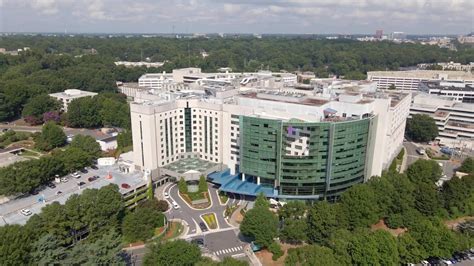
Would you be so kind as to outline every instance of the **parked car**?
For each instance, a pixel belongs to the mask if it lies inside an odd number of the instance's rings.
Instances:
[[[47,186],[52,189],[56,188],[56,185],[53,183],[48,183]]]
[[[77,179],[81,177],[81,175],[77,172],[73,172],[75,173],[71,174],[71,178],[72,177]]]
[[[67,177],[63,177],[59,180],[62,180],[60,181],[64,183],[68,182],[68,178]]]
[[[89,168],[96,170],[99,168],[95,165],[93,165]]]
[[[96,176],[89,177],[88,180],[90,182],[92,182],[100,178],[98,177],[100,176],[94,175]]]
[[[201,227],[202,232],[204,232],[208,231],[208,229],[205,223],[204,222],[200,222],[199,225],[200,229]]]
[[[131,186],[130,185],[126,183],[122,183],[121,186],[123,189],[129,189]]]
[[[55,181],[54,182],[58,184],[61,183],[61,179],[59,175],[55,175]]]
[[[164,192],[164,198],[166,199],[170,198],[169,194],[166,192]]]
[[[35,189],[31,191],[30,194],[33,195],[38,195],[39,194],[39,190],[37,189]]]
[[[57,190],[56,195],[58,195],[62,194],[62,191],[58,191]]]
[[[25,216],[29,216],[33,214],[32,213],[29,209],[22,209],[21,208],[20,213]]]
[[[79,187],[84,185],[87,183],[80,181],[82,182],[77,182],[77,184]]]
[[[81,169],[80,171],[85,174],[88,173],[88,170],[85,168]]]
[[[192,242],[190,243],[198,245],[199,246],[204,246],[204,242],[203,238],[197,238],[190,241]]]
[[[441,152],[448,155],[452,155],[453,151],[453,150],[448,147],[442,147],[440,150]]]
[[[416,149],[416,152],[421,155],[425,155],[426,152],[425,151],[423,148],[420,148]]]

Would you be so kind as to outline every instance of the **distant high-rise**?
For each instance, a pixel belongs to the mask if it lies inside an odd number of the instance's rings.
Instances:
[[[375,38],[380,39],[382,39],[383,35],[383,29],[378,29],[377,31],[376,29]]]

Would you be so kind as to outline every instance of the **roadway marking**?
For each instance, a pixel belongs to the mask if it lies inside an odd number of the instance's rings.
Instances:
[[[233,253],[243,250],[243,248],[242,246],[239,246],[235,247],[219,250],[215,252],[212,253],[217,256],[222,255],[228,254],[229,253]],[[240,254],[236,254],[234,255],[238,255]]]

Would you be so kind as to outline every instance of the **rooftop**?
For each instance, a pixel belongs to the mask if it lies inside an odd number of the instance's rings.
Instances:
[[[71,97],[73,98],[77,97],[94,96],[98,94],[94,92],[85,91],[76,89],[68,89],[64,91],[56,93],[48,94],[53,97],[67,98]]]
[[[474,76],[472,73],[463,71],[449,71],[427,70],[410,70],[408,71],[378,71],[368,72],[368,76],[373,76],[396,77],[418,78],[433,79],[441,79],[442,76],[448,76],[444,79],[463,79],[474,80]]]
[[[164,168],[180,174],[183,174],[189,171],[205,172],[206,170],[215,166],[219,164],[215,163],[199,159],[200,158],[184,158],[167,165]]]

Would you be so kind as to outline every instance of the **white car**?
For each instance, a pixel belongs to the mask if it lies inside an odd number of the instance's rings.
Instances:
[[[179,209],[180,207],[177,203],[173,201],[172,204],[174,209]]]
[[[29,209],[21,209],[20,212],[22,214],[25,216],[29,216],[33,214],[32,213]]]
[[[166,192],[164,192],[164,197],[165,199],[169,199],[170,197],[168,193]]]
[[[74,172],[74,173],[70,175],[74,178],[80,178],[81,176],[78,172]]]

